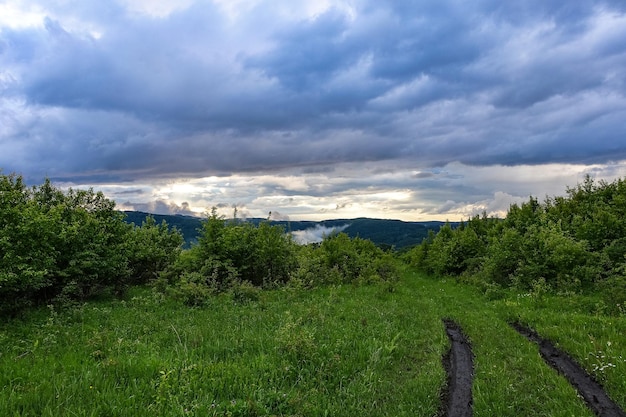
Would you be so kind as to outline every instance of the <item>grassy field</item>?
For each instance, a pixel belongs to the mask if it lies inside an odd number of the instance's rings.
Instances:
[[[536,346],[508,326],[509,321],[521,321],[557,343],[603,382],[612,398],[626,409],[626,317],[605,317],[590,297],[551,297],[544,294],[506,294],[495,300],[486,299],[473,288],[447,280],[425,278],[410,270],[394,285],[324,287],[311,290],[289,288],[262,292],[259,300],[237,304],[227,294],[215,298],[203,309],[186,307],[149,289],[134,289],[124,301],[104,300],[58,311],[51,307],[34,311],[0,326],[0,416],[243,416],[268,415],[327,416],[437,416],[446,376],[440,359],[450,346],[441,319],[450,318],[458,322],[470,340],[475,355],[474,416],[593,416],[568,383],[542,361]]]

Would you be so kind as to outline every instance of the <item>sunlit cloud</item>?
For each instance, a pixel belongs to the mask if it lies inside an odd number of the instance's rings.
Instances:
[[[42,25],[46,14],[43,8],[36,4],[28,5],[24,5],[25,7],[19,2],[3,2],[0,6],[0,28],[4,27],[14,29],[20,29],[38,26]]]
[[[240,174],[223,177],[212,177],[117,184],[90,184],[117,202],[120,209],[145,211],[161,214],[184,214],[202,216],[215,207],[220,215],[231,218],[236,207],[239,217],[272,218],[276,220],[301,220],[350,219],[362,217],[391,218],[413,221],[440,220],[460,221],[485,213],[490,216],[503,217],[511,205],[524,203],[531,196],[541,199],[565,194],[567,187],[574,187],[588,175],[596,179],[609,181],[626,176],[626,162],[603,165],[578,165],[554,164],[531,166],[470,166],[454,163],[416,175],[412,168],[374,176],[369,169],[352,166],[336,169],[331,176],[295,174],[249,176]],[[324,192],[319,192],[319,182],[324,182]],[[68,188],[77,184],[63,183],[63,187]]]

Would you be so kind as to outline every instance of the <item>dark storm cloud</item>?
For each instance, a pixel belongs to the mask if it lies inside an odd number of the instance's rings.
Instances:
[[[4,150],[0,157],[3,169],[62,178],[130,178],[279,170],[298,166],[311,172],[343,162],[410,161],[423,167],[441,166],[456,161],[472,165],[604,162],[626,158],[626,7],[623,1],[547,1],[505,2],[489,0],[470,2],[447,1],[357,1],[350,5],[339,1],[317,15],[283,14],[280,8],[293,3],[260,2],[229,17],[217,3],[195,2],[158,17],[130,11],[115,2],[66,2],[60,5],[39,4],[46,11],[39,26],[0,27],[0,142]]]
[[[355,64],[362,52],[359,48],[355,49],[351,43],[341,39],[350,26],[346,15],[335,10],[330,10],[312,21],[306,22],[295,22],[287,27],[281,29],[274,39],[277,45],[270,53],[266,53],[258,57],[252,57],[247,60],[248,66],[261,68],[267,76],[276,78],[289,88],[297,91],[314,90],[338,72]]]
[[[24,92],[28,100],[36,104],[72,108],[117,111],[147,119],[180,120],[189,109],[188,118],[203,112],[194,108],[200,104],[208,107],[213,105],[211,98],[219,81],[220,65],[209,65],[204,61],[218,58],[211,55],[219,33],[219,20],[210,7],[191,9],[185,16],[175,15],[165,20],[159,20],[121,15],[114,20],[105,22],[105,33],[100,40],[87,35],[69,33],[63,26],[62,22],[46,17],[43,34],[45,38],[39,56],[33,59],[31,68],[25,71]]]
[[[143,189],[129,189],[131,190],[126,190],[110,193],[115,197],[122,197],[126,195],[141,195],[146,193]]]

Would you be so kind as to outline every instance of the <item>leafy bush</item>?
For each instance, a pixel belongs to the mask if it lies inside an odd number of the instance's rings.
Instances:
[[[410,256],[411,262],[416,266],[430,273],[441,275],[459,275],[470,272],[474,272],[479,269],[487,249],[487,233],[493,225],[490,219],[482,219],[478,216],[470,220],[467,224],[463,223],[454,230],[449,223],[445,224],[436,235],[432,234],[419,246],[413,250]]]
[[[377,257],[373,259],[370,265],[370,276],[374,276],[376,280],[387,282],[396,282],[399,278],[399,271],[396,260],[391,254],[387,253],[382,253]]]
[[[611,277],[601,282],[599,286],[602,295],[607,307],[608,313],[619,315],[626,315],[626,276],[624,275]]]
[[[620,180],[610,183],[602,182],[596,183],[588,176],[583,183],[567,191],[568,197],[547,198],[544,204],[532,197],[525,204],[511,206],[506,218],[502,220],[475,217],[454,230],[447,224],[436,235],[432,235],[419,246],[411,250],[408,258],[412,264],[429,273],[441,275],[464,276],[466,281],[530,290],[539,283],[553,291],[562,292],[579,291],[601,283],[608,278],[622,275],[626,260],[626,181]]]
[[[197,244],[180,255],[160,276],[159,286],[166,282],[184,287],[178,291],[196,293],[195,285],[205,285],[217,292],[230,291],[235,302],[247,302],[258,298],[257,288],[275,287],[290,282],[292,286],[309,287],[321,284],[362,283],[397,280],[398,270],[394,257],[376,247],[371,241],[357,238],[353,239],[342,233],[329,236],[319,244],[298,246],[280,226],[273,226],[264,221],[257,226],[249,223],[223,219],[214,208],[203,222]],[[189,274],[193,274],[193,284],[189,280]]]
[[[240,304],[249,304],[247,303],[258,301],[260,297],[260,291],[259,287],[256,287],[250,283],[246,281],[242,282],[238,281],[232,284],[229,291],[232,299],[235,303]]]
[[[0,176],[0,314],[13,312],[34,303],[47,302],[56,298],[62,300],[81,300],[109,290],[120,294],[130,284],[144,282],[170,263],[177,257],[181,239],[175,232],[168,232],[165,224],[157,227],[149,221],[140,228],[134,228],[123,221],[124,215],[115,209],[115,203],[107,199],[102,193],[91,190],[69,190],[65,193],[54,187],[48,179],[42,185],[29,188],[24,183],[22,177],[13,174]]]
[[[49,300],[59,295],[69,298],[85,298],[109,288],[119,288],[128,274],[123,244],[129,228],[122,221],[121,214],[114,210],[114,203],[108,200],[100,192],[73,190],[64,193],[52,186],[49,180],[39,187],[27,188],[19,175],[0,176],[0,247],[3,255],[0,261],[0,294],[2,301],[0,310],[6,311],[18,309],[34,302]]]
[[[202,274],[195,272],[183,273],[176,286],[172,290],[174,297],[180,299],[184,305],[195,307],[201,307],[208,304],[211,296],[215,293],[212,287],[208,285],[205,278]]]
[[[176,229],[170,230],[166,222],[157,225],[153,217],[149,215],[140,227],[134,227],[132,233],[130,233],[126,241],[129,260],[130,278],[129,282],[136,284],[141,284],[146,283],[157,278],[160,271],[165,270],[177,260],[180,255],[182,245],[184,241],[182,234]]]
[[[300,258],[302,262],[297,277],[311,283],[347,283],[395,280],[398,276],[398,271],[395,259],[374,245],[371,241],[358,238],[350,239],[345,233],[339,233],[325,238],[319,246],[314,246],[310,249],[305,249],[306,256]]]
[[[262,223],[257,227],[250,223],[235,220],[229,221],[218,215],[215,207],[202,223],[197,244],[185,252],[162,273],[162,277],[173,283],[177,282],[184,274],[197,274],[203,279],[196,279],[195,282],[202,282],[220,292],[228,290],[235,285],[244,286],[250,284],[258,287],[287,282],[296,266],[296,245],[280,226],[273,226],[266,222]]]

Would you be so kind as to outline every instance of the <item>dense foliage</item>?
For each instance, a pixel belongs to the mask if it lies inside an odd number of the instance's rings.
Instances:
[[[425,242],[411,251],[410,258],[413,264],[430,273],[463,277],[486,286],[513,287],[526,290],[540,287],[561,291],[576,291],[600,286],[611,297],[614,308],[622,308],[625,300],[626,244],[626,181],[620,179],[610,183],[602,181],[596,182],[588,176],[582,184],[567,190],[567,195],[563,197],[547,198],[543,203],[532,197],[520,206],[513,204],[504,220],[476,216],[453,230],[448,224],[436,234],[431,234]]]
[[[198,217],[178,214],[171,215],[157,214],[152,214],[144,212],[132,211],[124,211],[126,222],[135,225],[140,225],[149,218],[153,218],[159,225],[164,222],[171,228],[176,228],[182,235],[184,239],[183,248],[189,248],[197,242],[198,229],[201,227],[202,219]]]
[[[299,267],[292,277],[305,286],[311,286],[317,283],[370,283],[380,281],[392,282],[397,278],[398,272],[392,255],[379,248],[369,240],[357,238],[351,239],[344,232],[326,237],[320,245],[310,245],[301,249],[299,256]]]
[[[0,180],[0,314],[11,313],[29,305],[57,300],[63,301],[82,300],[105,292],[122,294],[128,286],[154,282],[161,288],[181,297],[189,305],[205,304],[211,295],[228,290],[241,299],[258,297],[258,288],[281,285],[291,281],[306,286],[324,283],[370,282],[377,280],[394,280],[397,275],[394,259],[369,241],[341,234],[328,237],[321,245],[298,246],[281,226],[266,222],[256,223],[224,219],[213,210],[201,223],[196,241],[188,250],[182,250],[183,238],[178,229],[172,229],[164,222],[159,224],[149,215],[140,226],[125,222],[125,214],[115,210],[115,204],[101,193],[91,190],[58,190],[47,180],[40,186],[28,187],[19,175],[1,175]]]
[[[258,287],[275,283],[285,283],[289,278],[289,273],[295,266],[295,247],[290,238],[280,227],[262,223],[257,227],[250,223],[235,220],[229,221],[218,215],[214,208],[211,213],[202,223],[196,244],[182,254],[173,265],[162,274],[159,284],[164,288],[175,287],[175,292],[189,305],[200,305],[206,303],[210,295],[243,285],[247,288],[251,285]]]
[[[222,217],[213,209],[202,223],[196,244],[186,251],[162,274],[159,284],[163,289],[170,289],[186,303],[192,305],[204,305],[211,295],[229,290],[241,298],[256,297],[254,288],[279,286],[288,283],[310,287],[318,284],[387,281],[396,280],[398,272],[394,258],[374,245],[371,241],[357,238],[351,239],[344,233],[329,235],[322,243],[303,246],[296,244],[280,225],[273,225],[268,221],[256,224]]]
[[[122,292],[128,284],[144,282],[176,258],[183,238],[175,231],[171,231],[164,225],[158,226],[148,220],[140,227],[130,226],[123,221],[123,214],[115,210],[115,204],[104,197],[102,193],[91,190],[71,190],[64,192],[56,188],[47,179],[41,186],[27,187],[22,177],[15,175],[0,175],[0,313],[12,312],[31,304],[60,298],[72,300],[85,298],[107,291]]]

